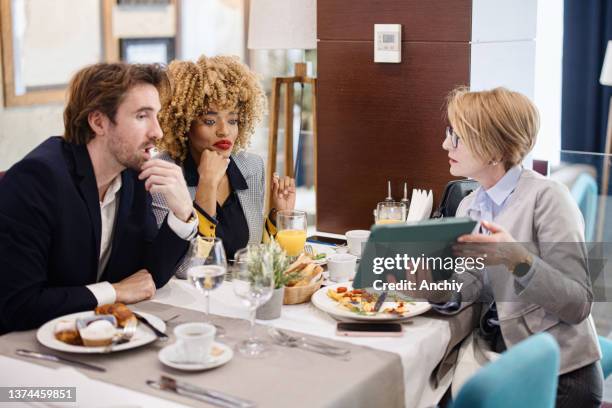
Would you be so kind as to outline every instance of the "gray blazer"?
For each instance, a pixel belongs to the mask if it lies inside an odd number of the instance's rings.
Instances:
[[[501,330],[505,342],[508,348],[535,333],[546,331],[555,337],[561,349],[560,374],[569,372],[599,360],[601,355],[594,325],[590,313],[593,296],[589,280],[586,259],[586,248],[584,244],[584,223],[581,213],[566,187],[555,181],[545,178],[531,170],[523,169],[517,185],[504,208],[493,221],[502,226],[520,243],[535,243],[532,249],[535,253],[532,278],[524,288],[507,269],[494,270],[501,267],[487,267],[488,284],[483,286],[483,279],[465,273],[461,280],[469,281],[462,290],[462,299],[468,301],[492,299],[496,301]],[[469,209],[476,195],[474,191],[460,203],[456,216],[469,216]]]
[[[236,192],[245,215],[249,232],[249,244],[254,243],[260,243],[263,235],[264,217],[265,175],[263,159],[260,156],[243,151],[231,155],[234,161],[244,177],[246,181],[248,188],[244,190],[237,190]],[[169,210],[166,202],[162,194],[153,193],[153,210],[159,227],[162,223]],[[179,264],[176,271],[176,276],[183,279],[186,278],[187,260],[187,255]],[[157,158],[171,162],[175,162],[168,153],[164,152],[157,156]],[[192,199],[195,199],[196,186],[187,186]]]

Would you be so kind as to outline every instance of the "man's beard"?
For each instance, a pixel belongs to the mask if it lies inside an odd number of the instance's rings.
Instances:
[[[118,163],[124,167],[137,171],[140,171],[142,167],[146,160],[143,156],[144,148],[145,150],[146,145],[140,146],[136,152],[130,152],[130,148],[123,143],[119,142],[117,143],[111,143],[111,151],[115,157]]]

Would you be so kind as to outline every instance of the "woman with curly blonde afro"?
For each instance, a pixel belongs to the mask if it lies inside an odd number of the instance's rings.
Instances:
[[[158,146],[162,152],[158,157],[181,165],[199,220],[199,234],[205,236],[215,236],[222,239],[228,258],[233,258],[235,252],[248,244],[261,242],[265,227],[267,236],[275,232],[273,219],[264,220],[265,171],[262,158],[246,151],[256,126],[262,119],[266,103],[265,94],[255,74],[236,57],[226,56],[207,57],[202,56],[196,61],[173,61],[167,69],[172,86],[172,94],[166,97],[158,118],[164,134]],[[274,177],[271,194],[272,214],[278,210],[293,209],[295,202],[295,181],[288,177]],[[160,195],[154,195],[154,208],[159,223],[165,216],[168,208]],[[180,266],[177,275],[183,278],[184,272]]]

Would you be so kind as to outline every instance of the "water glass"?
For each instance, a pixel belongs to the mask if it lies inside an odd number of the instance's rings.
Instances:
[[[249,317],[250,325],[249,337],[238,345],[237,350],[246,357],[260,357],[266,349],[266,344],[257,338],[254,332],[256,311],[258,307],[265,303],[272,297],[274,286],[274,275],[272,258],[269,253],[264,253],[261,249],[261,245],[251,245],[236,252],[233,273],[232,284],[235,293],[249,309],[250,315]]]
[[[221,238],[209,237],[197,237],[193,246],[187,273],[187,277],[189,282],[204,294],[205,298],[205,311],[206,321],[209,321],[210,303],[210,291],[216,289],[223,282],[227,269],[227,264],[226,255]],[[216,326],[219,334],[224,332],[222,327]]]

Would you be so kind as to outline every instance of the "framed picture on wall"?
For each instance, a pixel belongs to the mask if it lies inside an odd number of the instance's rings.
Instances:
[[[175,58],[175,41],[173,37],[161,37],[159,38],[124,38],[120,39],[120,57],[122,61],[129,63],[160,63],[167,64]]]
[[[72,74],[83,66],[109,60],[106,50],[111,47],[107,40],[111,35],[111,0],[57,0],[52,2],[36,0],[0,0],[0,36],[2,63],[2,78],[4,89],[4,106],[23,106],[64,101],[66,87]]]

